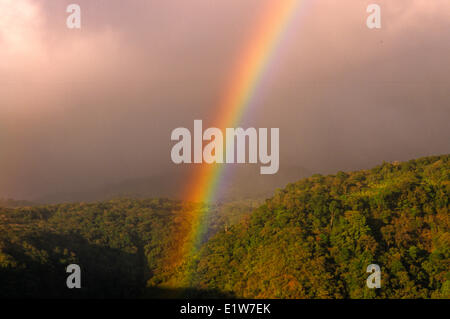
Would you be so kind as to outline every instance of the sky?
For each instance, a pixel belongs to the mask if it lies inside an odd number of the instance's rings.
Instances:
[[[236,64],[250,38],[259,16],[268,2],[282,0],[134,0],[130,1],[108,0],[0,0],[0,198],[33,199],[50,193],[84,191],[112,183],[174,171],[169,152],[174,144],[170,139],[171,130],[178,127],[193,128],[194,119],[202,119],[205,127],[217,117],[215,112]],[[369,0],[303,0],[279,47],[258,91],[257,101],[248,112],[242,127],[280,127],[280,167],[303,167],[314,174],[370,168],[384,161],[407,160],[423,156],[450,153],[450,128],[448,124],[450,109],[450,2],[446,0]],[[81,29],[68,29],[66,6],[75,2],[81,6]],[[373,2],[381,6],[381,29],[368,29],[366,7]]]

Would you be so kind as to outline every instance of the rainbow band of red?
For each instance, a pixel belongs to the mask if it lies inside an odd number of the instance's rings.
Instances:
[[[238,127],[240,122],[258,87],[281,39],[283,34],[302,0],[273,0],[268,2],[251,38],[245,47],[234,70],[229,86],[225,92],[224,97],[216,109],[218,116],[214,126],[221,129],[229,127]],[[185,198],[190,201],[209,204],[214,199],[219,181],[223,175],[224,165],[216,164],[199,164],[194,177],[189,183]],[[187,237],[187,257],[195,252],[205,231],[205,215],[208,211],[202,211],[195,215],[191,225],[191,230]]]

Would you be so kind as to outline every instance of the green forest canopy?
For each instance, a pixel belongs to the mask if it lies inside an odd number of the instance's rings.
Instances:
[[[0,297],[173,297],[188,296],[215,297],[230,296],[250,298],[450,298],[450,265],[449,202],[450,178],[449,155],[422,158],[401,163],[385,163],[372,169],[326,176],[315,175],[288,185],[255,209],[255,202],[246,201],[210,206],[209,232],[201,248],[189,258],[184,258],[182,249],[191,214],[202,207],[189,203],[165,199],[119,199],[95,203],[81,203],[15,208],[0,208]],[[65,267],[72,263],[80,264],[82,271],[82,289],[67,289]],[[379,264],[382,272],[382,289],[366,288],[366,267],[373,263]]]

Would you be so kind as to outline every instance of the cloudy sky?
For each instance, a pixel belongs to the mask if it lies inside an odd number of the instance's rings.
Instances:
[[[171,130],[181,126],[192,128],[194,119],[203,119],[205,127],[213,119],[227,82],[266,4],[274,0],[70,0],[0,0],[0,197],[32,199],[53,192],[79,191],[130,178],[144,177],[171,170],[170,150],[173,144],[170,140]],[[370,0],[301,0],[300,8],[285,34],[259,90],[257,102],[246,117],[245,126],[280,128],[280,165],[301,166],[313,172],[331,173],[336,171],[369,168],[384,161],[406,160],[422,156],[449,153],[450,75],[450,0]],[[80,30],[66,28],[66,6],[72,3],[80,4],[82,25]],[[371,2],[381,5],[381,29],[368,29],[366,8]]]

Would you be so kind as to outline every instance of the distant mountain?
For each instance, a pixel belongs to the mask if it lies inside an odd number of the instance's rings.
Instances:
[[[35,203],[30,201],[22,200],[16,200],[8,198],[9,199],[0,199],[0,207],[12,208],[19,207],[33,206],[37,204]]]
[[[54,193],[33,200],[38,203],[47,204],[70,202],[88,202],[106,200],[123,197],[134,198],[149,198],[162,197],[176,199],[181,199],[186,186],[193,173],[192,167],[182,166],[174,166],[173,170],[156,175],[151,177],[125,180],[119,183],[110,184],[100,188],[88,191],[83,191],[67,193]],[[225,177],[220,181],[219,188],[218,201],[224,202],[248,199],[264,199],[270,196],[274,189],[285,186],[289,183],[310,175],[306,169],[299,167],[280,167],[279,173],[272,175],[260,175],[258,166],[246,164],[230,164],[229,169],[225,170]]]

